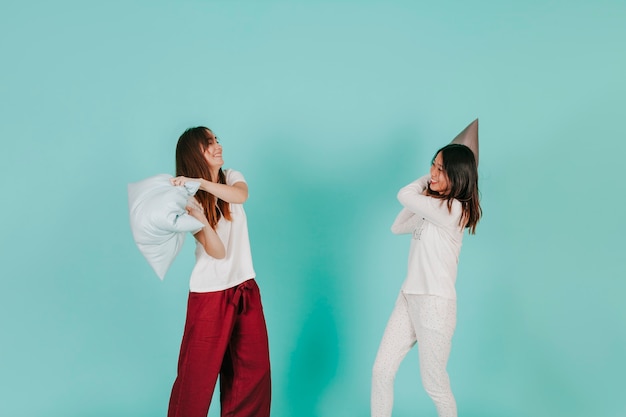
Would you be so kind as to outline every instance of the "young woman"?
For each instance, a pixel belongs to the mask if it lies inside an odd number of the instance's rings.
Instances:
[[[201,183],[199,190],[187,208],[188,212],[205,225],[196,235],[196,263],[191,275],[186,322],[180,352],[177,377],[174,383],[169,404],[168,417],[206,417],[218,376],[220,380],[221,415],[241,417],[268,417],[270,410],[270,369],[267,330],[251,256],[246,217],[243,206],[248,196],[248,187],[242,174],[231,169],[223,170],[222,147],[211,130],[203,126],[187,129],[180,137],[176,149],[176,178],[171,179],[174,185],[182,185],[187,181],[197,181]]]
[[[435,404],[439,417],[457,417],[457,409],[446,369],[456,322],[456,297],[455,286],[458,260],[465,227],[473,234],[481,215],[477,182],[478,178],[476,158],[469,147],[459,144],[450,144],[439,150],[433,159],[429,175],[423,177],[402,188],[397,195],[403,207],[392,226],[392,233],[412,233],[407,275],[386,328],[374,363],[371,399],[371,417],[391,417],[393,402],[393,382],[400,363],[411,348],[417,343],[422,383],[426,391]]]

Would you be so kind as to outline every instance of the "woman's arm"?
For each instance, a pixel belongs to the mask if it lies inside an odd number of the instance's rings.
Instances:
[[[171,179],[171,183],[176,186],[184,185],[188,181],[193,181],[200,182],[200,187],[199,189],[207,192],[226,202],[236,204],[242,204],[248,199],[248,187],[246,183],[242,181],[230,185],[212,182],[202,178],[195,178],[195,179],[182,176],[179,176]]]
[[[440,199],[424,195],[424,192],[428,186],[428,181],[429,175],[426,175],[402,188],[398,193],[397,197],[400,202],[405,208],[437,225],[447,226],[453,223],[458,223],[458,207],[452,206],[452,213],[448,210],[448,206],[445,200]]]
[[[228,185],[219,183],[215,183],[204,179],[200,179],[201,185],[199,188],[214,195],[218,198],[229,203],[238,204],[242,204],[248,199],[248,185],[244,182],[237,182],[232,185]]]
[[[391,227],[392,233],[397,234],[405,234],[413,232],[417,224],[420,220],[420,217],[415,215],[416,214],[407,209],[403,208],[397,216],[394,222]]]
[[[200,221],[204,226],[200,231],[194,234],[194,236],[203,246],[207,254],[217,259],[223,259],[226,255],[226,251],[224,246],[216,231],[211,227],[207,219],[201,206],[197,205],[190,205],[187,207],[188,213]]]

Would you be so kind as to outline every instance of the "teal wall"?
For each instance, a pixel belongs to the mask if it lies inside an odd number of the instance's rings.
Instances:
[[[274,417],[368,417],[370,372],[382,332],[405,273],[409,237],[392,235],[388,229],[400,207],[394,196],[400,187],[426,172],[433,153],[476,117],[480,117],[481,152],[480,179],[484,216],[475,236],[466,236],[458,276],[459,318],[449,368],[460,411],[463,417],[625,417],[624,386],[626,341],[624,176],[626,93],[626,3],[615,1],[496,1],[359,1],[134,1],[84,2],[4,1],[0,9],[0,183],[3,190],[0,275],[0,416],[124,417],[164,416],[175,372],[194,248],[190,238],[163,283],[158,280],[133,243],[128,222],[126,184],[161,172],[172,173],[176,138],[187,126],[210,125],[222,140],[226,165],[244,172],[251,190],[247,206],[254,258],[269,328],[273,371]],[[417,356],[413,350],[402,365],[396,381],[396,416],[436,415],[419,382]]]

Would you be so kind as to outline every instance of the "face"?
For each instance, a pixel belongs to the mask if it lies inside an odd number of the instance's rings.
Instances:
[[[210,137],[209,141],[209,145],[205,148],[204,153],[205,158],[211,170],[217,170],[223,166],[224,162],[222,155],[222,147],[219,142],[216,136],[210,131],[208,131]]]
[[[430,189],[440,194],[445,195],[449,190],[449,183],[447,175],[444,169],[443,162],[443,158],[441,152],[439,152],[436,157],[431,166],[430,172],[431,178],[430,185]]]

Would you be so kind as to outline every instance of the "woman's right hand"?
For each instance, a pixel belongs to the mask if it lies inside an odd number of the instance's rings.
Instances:
[[[193,181],[200,182],[200,179],[194,179],[183,176],[177,176],[179,177],[174,177],[170,179],[171,184],[175,186],[184,186],[187,181]]]

